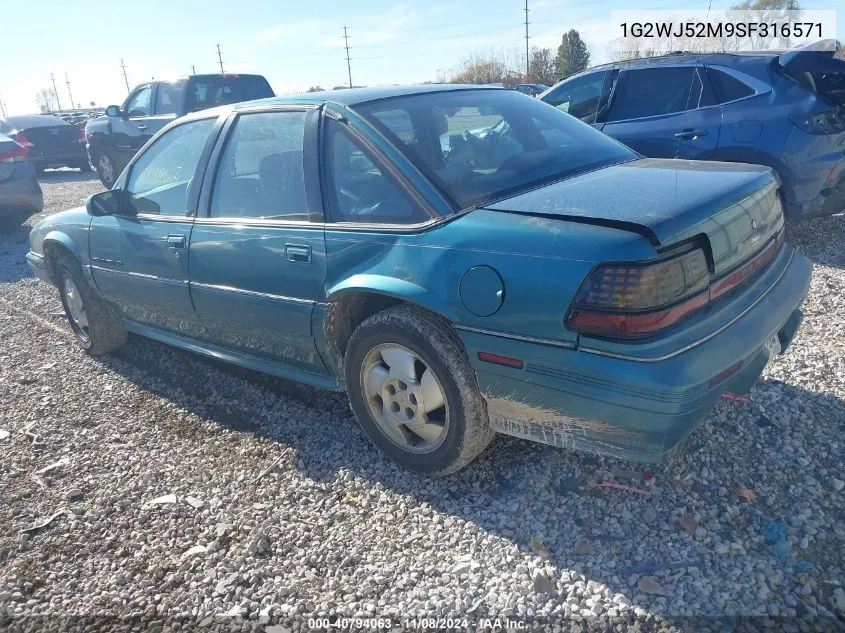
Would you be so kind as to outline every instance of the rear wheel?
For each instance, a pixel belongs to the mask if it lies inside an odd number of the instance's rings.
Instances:
[[[101,183],[107,188],[111,188],[119,175],[118,165],[116,157],[113,151],[109,149],[101,149],[95,156],[95,166]]]
[[[58,282],[60,297],[69,323],[80,346],[92,355],[101,355],[117,350],[125,344],[127,337],[126,331],[122,329],[104,301],[89,286],[76,260],[70,254],[60,257],[56,265],[56,278]]]
[[[347,388],[352,408],[359,422],[372,441],[389,457],[403,467],[425,474],[445,475],[465,467],[486,448],[494,434],[490,429],[485,405],[462,345],[447,322],[436,316],[411,306],[397,306],[369,317],[354,331],[347,346],[344,363]]]

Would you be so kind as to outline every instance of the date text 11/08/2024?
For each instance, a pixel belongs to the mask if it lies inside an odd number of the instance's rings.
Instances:
[[[427,618],[423,617],[403,618],[378,617],[370,618],[350,618],[334,616],[308,618],[308,628],[312,630],[371,630],[375,631],[384,630],[411,630],[430,631],[453,630],[518,631],[523,630],[527,627],[525,622],[518,620],[494,617],[474,618]]]

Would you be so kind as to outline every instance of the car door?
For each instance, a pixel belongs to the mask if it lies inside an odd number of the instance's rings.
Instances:
[[[698,66],[692,80],[688,103],[681,129],[677,136],[679,140],[676,157],[684,159],[705,160],[713,158],[717,150],[722,119],[722,111],[715,94],[710,80],[703,67]]]
[[[124,319],[144,325],[165,329],[184,335],[199,336],[203,333],[191,301],[188,276],[188,248],[201,175],[219,126],[217,116],[184,122],[168,130],[138,156],[114,187],[126,191],[127,207],[121,214],[93,217],[90,227],[89,244],[93,277],[102,296],[114,305]]]
[[[153,135],[163,128],[182,113],[184,105],[186,80],[182,79],[170,82],[159,82],[155,85],[152,114],[147,121],[149,133]]]
[[[696,76],[696,68],[692,66],[657,66],[643,68],[623,69],[617,79],[605,124],[602,131],[648,157],[674,158],[677,153],[692,85]]]
[[[120,164],[125,166],[152,136],[149,122],[152,115],[153,101],[153,84],[142,84],[134,89],[128,97],[121,108],[121,117],[111,119],[112,133]]]
[[[311,326],[315,303],[324,299],[323,287],[326,271],[323,217],[320,209],[316,130],[319,113],[314,107],[278,108],[236,112],[227,125],[226,135],[213,154],[214,177],[205,180],[201,205],[205,216],[198,218],[192,233],[189,256],[191,293],[197,314],[208,331],[209,340],[219,345],[282,362],[311,373],[326,374],[326,369],[316,347]]]

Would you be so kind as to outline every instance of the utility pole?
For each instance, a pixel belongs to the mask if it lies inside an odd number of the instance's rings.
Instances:
[[[6,117],[6,113],[3,101],[1,99],[0,102],[0,113],[5,120]]]
[[[528,82],[530,81],[530,66],[529,43],[529,33],[528,28],[529,24],[528,17],[529,10],[528,5],[528,0],[525,0],[525,39],[526,61],[526,77],[525,81]]]
[[[67,70],[66,72],[66,82],[71,102],[71,109],[75,109],[74,101],[72,95],[70,82],[68,77]]]
[[[192,73],[192,75],[196,75],[195,65],[191,65]]]
[[[220,46],[221,45],[217,44],[217,51],[221,74],[224,74],[224,70],[221,52]]]
[[[351,66],[349,52],[348,36],[347,31],[347,26],[343,26],[346,54],[346,58],[348,70],[348,76],[349,88],[353,87],[351,76]]]
[[[53,86],[57,104],[57,110],[61,110],[61,108],[59,96],[57,89],[55,80],[54,75],[53,73],[50,73],[50,75]]]
[[[124,61],[121,57],[121,64],[122,72],[124,77],[126,88],[128,94],[130,91],[130,87],[128,81],[125,64],[124,65]]]

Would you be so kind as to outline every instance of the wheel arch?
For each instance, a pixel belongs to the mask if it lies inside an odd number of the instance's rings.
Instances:
[[[348,341],[357,326],[372,315],[399,304],[409,304],[433,314],[451,324],[457,320],[454,309],[438,296],[427,289],[413,282],[380,275],[363,274],[354,276],[334,286],[327,292],[329,305],[325,313],[323,325],[327,355],[327,361],[338,376],[343,376],[343,361]]]
[[[45,271],[53,283],[56,284],[56,265],[59,259],[65,255],[69,255],[73,257],[81,264],[81,256],[78,248],[70,238],[64,233],[55,230],[48,233],[44,238],[42,242],[42,250],[44,257]]]

